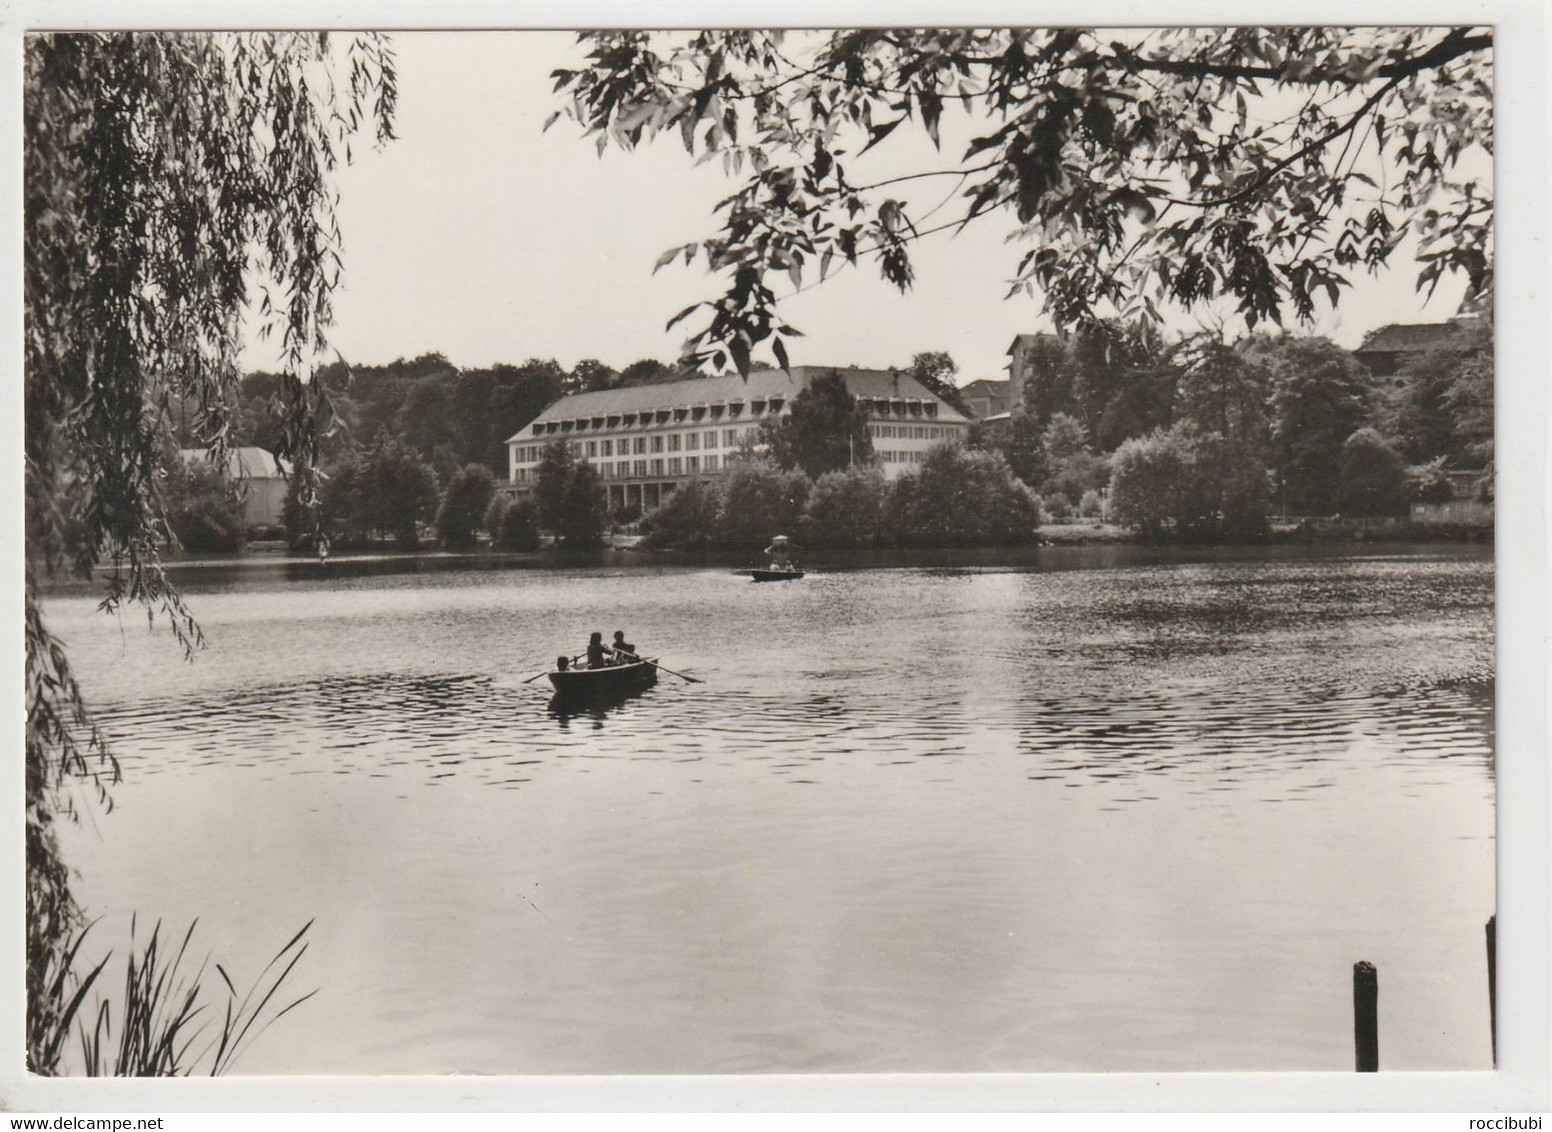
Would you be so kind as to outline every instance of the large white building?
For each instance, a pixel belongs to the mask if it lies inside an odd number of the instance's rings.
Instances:
[[[725,473],[729,458],[757,444],[760,423],[790,414],[792,400],[810,381],[833,371],[842,376],[850,393],[868,410],[870,436],[876,459],[886,476],[894,479],[938,443],[963,440],[969,426],[967,419],[907,374],[895,371],[794,365],[790,374],[779,370],[756,370],[745,380],[735,376],[703,378],[571,395],[554,403],[507,442],[511,483],[519,489],[533,485],[544,447],[557,439],[567,441],[576,456],[593,464],[604,481],[611,509],[632,503],[653,509],[683,481]]]

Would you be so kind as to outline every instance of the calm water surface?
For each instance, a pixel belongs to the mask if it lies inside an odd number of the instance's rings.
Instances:
[[[1382,1064],[1389,1070],[1490,1067],[1482,926],[1493,909],[1493,563],[1484,549],[1404,547],[1369,553],[1283,552],[1171,560],[1118,549],[1047,551],[980,567],[939,565],[818,571],[799,584],[756,586],[720,567],[638,565],[561,570],[223,567],[179,571],[211,646],[191,665],[139,616],[105,618],[86,597],[55,597],[48,606],[125,767],[115,811],[66,832],[66,849],[103,941],[127,939],[129,913],[199,924],[202,944],[243,982],[304,922],[317,918],[296,988],[320,993],[270,1031],[238,1065],[245,1073],[1351,1070],[1351,963],[1369,958],[1381,971]],[[567,715],[524,678],[614,628],[703,685],[672,679],[612,710]]]

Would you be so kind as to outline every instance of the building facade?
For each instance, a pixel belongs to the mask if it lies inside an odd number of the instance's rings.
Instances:
[[[790,374],[779,370],[756,370],[745,380],[733,375],[577,394],[560,399],[507,441],[510,483],[520,491],[533,486],[545,446],[557,440],[566,441],[575,456],[590,463],[603,479],[611,509],[634,504],[648,510],[660,504],[680,483],[726,473],[728,464],[758,449],[760,424],[789,415],[792,401],[811,380],[832,372],[832,367],[793,366]],[[969,427],[967,419],[904,372],[835,367],[850,392],[868,412],[870,437],[877,462],[891,480],[918,463],[935,443],[963,441]]]
[[[1435,349],[1448,348],[1461,332],[1476,325],[1476,316],[1463,316],[1439,323],[1413,324],[1389,324],[1369,334],[1353,354],[1375,377],[1389,378],[1400,374],[1407,364]]]
[[[960,397],[973,418],[980,420],[1006,413],[1010,410],[1011,381],[978,379],[960,387]]]
[[[281,525],[288,484],[284,469],[273,454],[260,447],[244,446],[229,448],[226,453],[225,478],[238,487],[243,501],[244,521],[249,528]],[[181,449],[179,455],[185,463],[191,465],[210,460],[206,449]]]

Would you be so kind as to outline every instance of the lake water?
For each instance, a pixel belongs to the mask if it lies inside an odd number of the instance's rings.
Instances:
[[[475,568],[469,562],[189,567],[176,573],[211,644],[192,665],[139,615],[108,619],[85,597],[57,596],[46,604],[124,765],[116,808],[64,833],[100,942],[127,940],[129,912],[183,926],[242,984],[305,922],[317,918],[294,987],[320,993],[265,1034],[236,1067],[245,1073],[556,1073],[1192,1070],[1352,1070],[1351,967],[1362,958],[1379,967],[1382,1067],[1425,1070],[1491,1067],[1483,926],[1494,909],[1493,562],[1483,547],[1348,548],[1157,555],[1133,548],[1069,549],[816,571],[797,584],[755,585],[723,565],[624,563],[568,570]],[[673,678],[608,712],[557,713],[535,671],[614,628],[700,685]]]

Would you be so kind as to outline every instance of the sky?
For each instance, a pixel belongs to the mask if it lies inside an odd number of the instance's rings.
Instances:
[[[466,369],[552,356],[568,368],[586,357],[620,368],[645,357],[671,361],[681,353],[685,323],[665,332],[665,322],[686,305],[719,295],[722,283],[699,262],[652,270],[664,250],[714,233],[713,205],[735,186],[716,163],[695,167],[675,137],[627,153],[610,147],[601,155],[575,124],[563,119],[545,133],[542,123],[562,103],[549,76],[554,67],[579,65],[580,54],[571,32],[395,32],[399,93],[395,140],[379,151],[359,143],[353,164],[338,175],[345,272],[330,343],[349,363],[374,365],[436,351]],[[781,302],[784,318],[805,333],[790,348],[792,364],[903,367],[918,351],[945,350],[959,363],[959,382],[1004,376],[1006,348],[1015,334],[1051,329],[1034,299],[1005,296],[1021,250],[1003,242],[1008,225],[995,217],[914,245],[916,284],[904,296],[880,278],[873,264],[832,274],[827,282]],[[1337,312],[1325,311],[1308,330],[1353,348],[1367,331],[1388,323],[1443,320],[1456,312],[1464,283],[1449,279],[1428,304],[1414,288],[1415,270],[1405,254],[1378,280],[1357,273]],[[934,159],[929,143],[901,131],[867,157],[871,174],[923,168]],[[276,368],[275,346],[253,337],[241,358],[245,369]],[[969,133],[945,115],[944,151]],[[944,190],[923,182],[921,212],[938,202]],[[1198,312],[1169,319],[1177,332],[1197,327]]]

